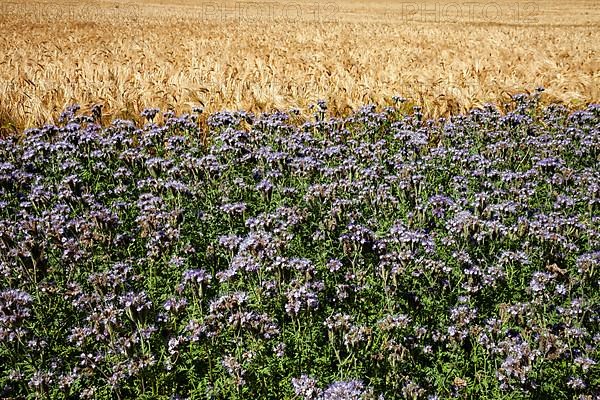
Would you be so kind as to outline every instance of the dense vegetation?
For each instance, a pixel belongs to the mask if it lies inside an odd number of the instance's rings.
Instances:
[[[105,114],[112,118],[131,119],[143,124],[138,115],[149,105],[181,113],[189,110],[190,104],[205,104],[207,114],[233,108],[256,113],[298,107],[303,111],[318,98],[327,99],[330,115],[341,116],[367,103],[390,106],[389,98],[398,93],[419,103],[425,115],[435,117],[463,113],[484,102],[502,103],[511,95],[539,85],[546,87],[543,102],[560,102],[579,109],[591,102],[600,103],[600,46],[600,8],[597,0],[523,0],[519,1],[391,0],[300,0],[286,1],[220,0],[2,0],[0,8],[0,136],[56,120],[64,106],[78,101],[85,112],[95,102],[102,102]]]
[[[538,94],[517,96],[505,114],[492,105],[447,119],[424,121],[418,107],[408,113],[398,97],[396,106],[381,110],[367,105],[346,119],[329,119],[324,101],[313,106],[314,121],[301,121],[296,110],[259,115],[241,112],[221,112],[205,117],[200,109],[182,117],[149,108],[142,114],[148,121],[143,128],[123,119],[102,126],[99,106],[88,116],[67,109],[59,126],[46,126],[0,140],[0,398],[245,398],[352,399],[503,398],[592,399],[599,395],[600,235],[600,108],[597,104],[573,113],[558,105],[539,106]],[[208,121],[207,132],[199,128],[198,118]]]

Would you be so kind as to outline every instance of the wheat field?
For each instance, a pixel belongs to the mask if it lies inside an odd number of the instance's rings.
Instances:
[[[426,114],[433,117],[463,111],[486,102],[500,102],[516,92],[530,91],[539,86],[546,88],[545,99],[575,106],[600,100],[600,6],[593,0],[514,2],[505,1],[467,2],[433,1],[418,2],[341,0],[322,2],[298,0],[284,2],[161,0],[51,2],[25,0],[0,2],[0,123],[4,131],[54,121],[65,106],[76,102],[87,108],[96,103],[103,104],[106,118],[134,118],[147,106],[184,112],[201,104],[208,112],[223,109],[243,109],[255,112],[296,107],[303,109],[318,99],[326,99],[333,114],[344,114],[364,103],[389,104],[395,94],[422,105]]]

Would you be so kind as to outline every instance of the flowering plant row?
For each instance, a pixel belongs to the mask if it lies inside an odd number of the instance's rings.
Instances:
[[[448,119],[424,120],[418,107],[406,114],[401,104],[380,111],[368,105],[347,118],[329,118],[325,101],[314,105],[314,121],[302,121],[296,111],[256,115],[244,112],[221,112],[204,117],[201,110],[179,116],[149,108],[143,128],[123,119],[100,125],[100,107],[83,116],[75,106],[64,112],[60,122],[0,140],[0,398],[228,398],[352,399],[515,398],[592,399],[599,395],[600,239],[600,106],[571,112],[559,105],[540,106],[537,94],[516,96],[505,113],[490,105]],[[209,132],[199,129],[198,118],[205,118]]]

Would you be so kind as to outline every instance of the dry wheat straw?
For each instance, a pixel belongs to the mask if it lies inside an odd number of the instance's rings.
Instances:
[[[573,105],[600,100],[600,63],[597,52],[600,41],[600,11],[593,1],[557,1],[529,3],[503,1],[474,3],[429,2],[419,10],[420,3],[338,1],[315,3],[305,0],[296,3],[258,2],[229,2],[221,9],[222,2],[163,0],[157,4],[146,2],[61,2],[43,3],[27,0],[18,5],[4,2],[0,20],[0,123],[20,127],[54,120],[61,109],[74,102],[86,105],[102,103],[110,116],[136,116],[144,107],[155,106],[185,111],[202,102],[210,112],[219,109],[244,109],[254,111],[303,107],[320,98],[327,99],[333,112],[342,114],[364,103],[386,104],[393,95],[401,95],[423,104],[428,115],[437,116],[465,110],[485,102],[504,100],[508,94],[544,85],[548,99]],[[459,4],[475,4],[469,13],[448,7]],[[236,4],[246,9],[235,12]],[[263,13],[268,4],[271,13]]]

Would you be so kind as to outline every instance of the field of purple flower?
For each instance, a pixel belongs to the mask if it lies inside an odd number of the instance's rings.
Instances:
[[[443,120],[425,120],[417,107],[408,111],[399,97],[396,106],[381,110],[368,106],[343,119],[329,119],[325,102],[314,104],[314,121],[302,121],[296,110],[259,115],[241,112],[221,112],[205,117],[200,110],[181,116],[150,109],[143,112],[147,122],[143,128],[123,119],[100,125],[101,108],[81,116],[76,106],[64,112],[59,126],[46,126],[0,140],[0,398],[123,399],[127,398],[254,399],[598,399],[600,395],[600,105],[573,112],[558,105],[541,106],[538,93],[516,96],[505,114],[492,105]],[[206,119],[208,132],[199,129],[198,118]]]

